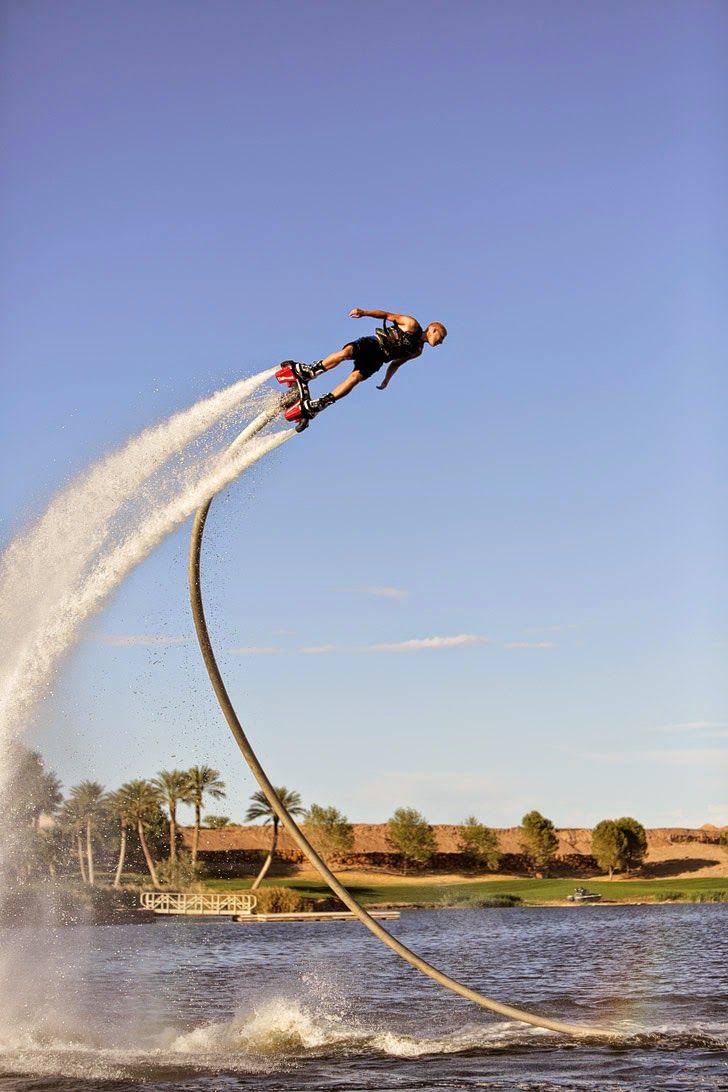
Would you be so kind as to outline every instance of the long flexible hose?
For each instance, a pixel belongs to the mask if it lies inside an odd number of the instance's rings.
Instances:
[[[612,1039],[616,1034],[605,1029],[576,1025],[552,1019],[495,1001],[459,982],[430,964],[408,948],[386,930],[364,909],[338,880],[315,850],[281,802],[250,744],[228,694],[217,664],[206,623],[201,589],[200,566],[203,535],[212,497],[196,512],[191,535],[188,572],[190,599],[195,628],[203,659],[218,702],[235,740],[263,793],[293,840],[332,891],[367,929],[409,964],[441,985],[469,1001],[510,1019],[583,1039]],[[245,432],[246,439],[264,426],[271,417],[264,413]]]

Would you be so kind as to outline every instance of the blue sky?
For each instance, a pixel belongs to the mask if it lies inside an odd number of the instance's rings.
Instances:
[[[726,132],[728,13],[721,3],[370,3],[364,10],[342,4],[10,2],[4,5],[0,40],[2,396],[3,508],[6,540],[73,474],[123,439],[228,382],[286,358],[316,359],[373,326],[347,318],[350,307],[399,309],[449,326],[447,343],[402,370],[385,394],[366,384],[215,503],[208,544],[211,620],[232,692],[273,779],[358,820],[382,821],[400,804],[413,804],[435,822],[458,821],[471,812],[496,825],[511,825],[534,806],[565,826],[630,812],[650,825],[726,822],[728,587],[725,564]],[[191,637],[185,585],[186,528],[140,566],[88,632],[31,735],[67,785],[91,775],[109,784],[196,761],[219,767],[231,796],[213,807],[240,819],[251,785],[216,710]],[[400,644],[465,635],[474,639],[430,648]]]

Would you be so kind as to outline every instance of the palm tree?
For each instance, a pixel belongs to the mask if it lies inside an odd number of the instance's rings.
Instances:
[[[144,825],[157,815],[162,801],[162,793],[158,786],[147,780],[133,780],[122,785],[115,795],[119,801],[119,805],[130,824],[135,824],[139,837],[140,842],[153,885],[156,889],[160,888],[155,866],[144,833]]]
[[[195,822],[192,852],[192,866],[196,865],[198,851],[203,799],[205,795],[218,799],[225,797],[225,785],[221,779],[218,771],[210,767],[204,765],[192,767],[188,772],[190,783],[190,801],[195,807]]]
[[[83,883],[87,883],[87,876],[84,857],[83,842],[82,836],[85,823],[84,817],[80,812],[76,801],[68,798],[63,805],[60,816],[60,822],[63,829],[69,832],[75,840],[81,879]]]
[[[71,789],[70,797],[85,825],[86,840],[87,882],[93,887],[95,880],[92,838],[92,828],[94,822],[102,812],[105,806],[106,796],[104,787],[100,783],[89,781],[84,781]]]
[[[251,890],[256,889],[264,878],[272,862],[277,846],[279,824],[280,820],[276,812],[272,808],[262,790],[257,790],[251,797],[252,803],[247,810],[245,818],[247,823],[262,818],[265,825],[273,823],[273,836],[270,849],[261,869],[252,885]],[[302,816],[305,812],[299,793],[283,786],[274,789],[277,795],[288,812],[296,816]]]
[[[110,815],[119,822],[120,830],[120,844],[119,855],[113,883],[113,887],[118,888],[121,884],[121,877],[126,855],[128,829],[131,821],[127,799],[120,789],[107,796],[107,809]]]
[[[192,788],[189,771],[177,770],[162,770],[152,782],[161,792],[169,812],[170,849],[169,858],[172,865],[176,863],[176,810],[179,803],[186,804],[192,803]]]
[[[40,813],[52,817],[57,813],[63,802],[62,785],[59,779],[51,771],[43,774],[40,788],[41,788],[40,798],[38,802]],[[38,821],[36,821],[36,829],[38,825]],[[37,816],[39,821],[40,815]]]

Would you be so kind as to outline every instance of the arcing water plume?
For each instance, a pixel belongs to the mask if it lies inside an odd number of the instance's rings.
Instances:
[[[52,680],[56,667],[75,642],[83,623],[101,608],[108,597],[140,562],[169,534],[205,501],[266,455],[295,434],[293,430],[283,430],[250,442],[235,458],[219,460],[180,494],[153,510],[145,521],[130,532],[124,541],[99,559],[95,567],[82,584],[60,600],[57,611],[34,642],[27,646],[8,679],[9,685],[0,698],[0,725],[16,722],[35,702]]]
[[[96,612],[127,575],[201,503],[294,434],[289,429],[236,446],[230,456],[221,455],[222,442],[229,443],[230,436],[209,435],[215,426],[241,422],[260,406],[255,393],[274,372],[270,369],[238,382],[144,432],[85,471],[57,494],[39,520],[10,544],[0,561],[0,746],[17,734],[37,703],[47,692],[63,659],[78,639],[83,623]]]
[[[0,559],[0,617],[3,623],[17,621],[8,615],[17,614],[18,572],[24,574],[20,583],[31,612],[39,597],[32,591],[40,580],[47,589],[50,580],[57,586],[64,586],[82,571],[107,534],[109,522],[123,504],[161,467],[219,421],[241,410],[250,397],[274,373],[271,369],[239,381],[133,437],[122,448],[103,457],[57,493],[40,519],[11,543]]]

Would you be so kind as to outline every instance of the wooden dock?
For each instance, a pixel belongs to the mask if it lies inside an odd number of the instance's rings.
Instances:
[[[140,897],[141,907],[157,915],[174,916],[228,917],[236,922],[247,923],[355,920],[355,915],[348,911],[319,912],[255,913],[257,900],[255,895],[247,892],[229,893],[189,893],[164,891],[160,892],[143,892]],[[399,911],[374,911],[371,916],[384,920],[397,920],[400,916]]]
[[[357,920],[355,915],[348,911],[320,912],[254,913],[237,916],[232,920],[242,923],[298,922],[315,922],[349,920]],[[369,916],[382,920],[396,920],[400,918],[400,911],[371,911]]]

